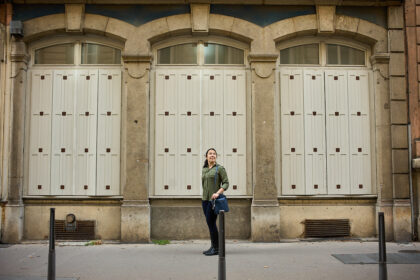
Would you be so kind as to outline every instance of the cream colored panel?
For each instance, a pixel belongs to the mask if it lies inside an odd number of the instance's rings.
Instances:
[[[350,172],[351,194],[367,194],[371,193],[371,172],[370,149],[369,109],[369,77],[367,71],[349,71],[348,78],[349,109],[350,113],[349,126],[350,148]]]
[[[96,194],[101,195],[118,195],[120,192],[120,126],[121,118],[120,114],[121,108],[121,70],[99,70],[98,110],[97,159],[97,187]]]
[[[52,134],[51,191],[51,195],[72,195],[74,192],[74,176],[73,169],[75,148],[74,150],[74,128],[75,118],[74,113],[75,91],[75,71],[65,70],[54,70],[53,95]]]
[[[76,107],[76,156],[75,179],[75,195],[95,195],[96,177],[96,157],[97,123],[97,106],[98,78],[98,70],[82,70],[78,71],[77,76]]]
[[[215,148],[218,154],[218,162],[223,165],[224,160],[223,137],[224,126],[223,121],[223,107],[224,85],[224,75],[223,70],[203,70],[202,75],[202,82],[201,86],[202,90],[202,136],[201,134],[202,142],[202,154],[204,155],[209,148]]]
[[[46,71],[32,71],[31,80],[31,102],[30,147],[29,174],[28,195],[50,195],[50,177],[51,143],[51,128],[52,86],[52,71],[44,70]]]
[[[246,88],[245,70],[225,70],[224,75],[224,115],[235,115],[244,116],[246,111]]]
[[[348,110],[347,73],[345,71],[325,71],[326,112],[327,147],[327,170],[328,194],[350,194],[349,164],[348,121],[349,121]]]
[[[178,173],[178,166],[177,162],[178,148],[177,144],[178,140],[177,136],[178,120],[178,97],[177,82],[179,71],[173,70],[160,70],[156,72],[156,118],[155,139],[156,143],[155,148],[156,157],[155,174],[155,195],[179,195]]]
[[[282,195],[300,195],[305,193],[304,138],[303,94],[303,79],[301,70],[294,70],[282,69],[280,76],[281,113],[281,119],[282,163]]]
[[[325,120],[324,75],[322,70],[304,70],[304,104],[305,126],[305,176],[306,194],[327,194],[326,181],[326,164],[325,141]]]
[[[199,195],[201,187],[200,140],[200,72],[192,70],[186,71],[179,71],[177,78],[178,112],[178,130],[173,133],[177,134],[178,141],[177,146],[178,171],[177,176],[177,193],[174,195]]]

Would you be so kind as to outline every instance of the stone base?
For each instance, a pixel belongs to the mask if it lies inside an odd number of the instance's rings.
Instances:
[[[394,200],[393,216],[394,224],[394,241],[399,242],[408,242],[412,241],[411,230],[412,232],[411,225],[411,209],[410,200]]]
[[[393,215],[393,206],[392,202],[378,202],[377,206],[376,207],[376,227],[377,237],[379,233],[378,224],[378,214],[379,212],[383,212],[384,214],[385,228],[386,241],[392,241],[394,240],[394,236]]]
[[[121,242],[139,242],[146,243],[150,242],[150,206],[148,201],[124,201],[121,207]]]
[[[280,242],[280,212],[279,207],[277,201],[269,201],[265,202],[261,201],[253,201],[251,208],[251,240],[255,242]]]
[[[2,229],[2,238],[1,242],[6,243],[19,243],[23,240],[24,218],[24,209],[23,205],[20,204],[16,205],[5,205],[5,217],[3,223],[4,227]]]

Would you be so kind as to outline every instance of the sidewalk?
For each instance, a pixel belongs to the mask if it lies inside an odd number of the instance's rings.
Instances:
[[[56,264],[57,278],[65,278],[85,280],[96,279],[106,280],[143,279],[153,280],[157,279],[208,280],[217,279],[218,256],[206,257],[200,252],[208,248],[209,242],[201,241],[174,242],[168,245],[142,244],[106,244],[91,246],[56,246]],[[332,254],[353,254],[378,253],[378,242],[338,241],[316,242],[274,243],[253,243],[245,241],[228,241],[226,245],[226,257],[227,279],[232,280],[236,279],[241,280],[302,279],[319,280],[334,279],[344,280],[367,279],[378,279],[378,264],[344,264],[332,256]],[[42,280],[47,274],[48,244],[0,245],[0,280],[9,279]],[[420,264],[388,264],[388,279],[393,280],[420,279]],[[420,243],[399,244],[395,243],[387,243],[387,253],[397,253],[402,250],[420,254]]]

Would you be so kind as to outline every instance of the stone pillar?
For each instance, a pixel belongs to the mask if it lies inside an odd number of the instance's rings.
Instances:
[[[23,190],[23,181],[24,155],[23,151],[24,147],[24,130],[26,78],[28,58],[25,43],[18,40],[12,40],[11,45],[10,64],[11,62],[10,98],[6,105],[10,106],[10,114],[7,119],[9,123],[5,123],[6,128],[4,137],[6,151],[10,151],[9,155],[5,155],[5,159],[4,163],[7,164],[7,193],[5,209],[5,216],[2,241],[6,243],[17,243],[21,241],[23,237],[24,213],[24,209],[22,200]]]
[[[121,167],[122,173],[122,188],[123,202],[121,208],[121,241],[126,242],[150,242],[150,206],[148,197],[149,159],[149,132],[148,128],[149,118],[149,76],[150,72],[151,56],[131,56],[123,55],[124,63],[123,92],[122,107],[123,111],[122,122],[122,153],[123,155]]]
[[[271,55],[250,54],[248,58],[252,69],[251,77],[252,83],[252,123],[253,145],[253,199],[251,209],[251,240],[256,241],[274,242],[280,240],[280,216],[275,179],[275,117],[275,71],[277,54]]]
[[[390,57],[389,53],[377,53],[371,57],[371,61],[374,72],[373,75],[374,94],[375,122],[375,142],[376,180],[376,187],[378,196],[377,203],[376,212],[384,212],[385,218],[385,224],[386,238],[389,242],[394,239],[393,228],[393,198],[392,167],[391,126],[390,99],[388,78],[389,76],[389,63]],[[377,221],[377,213],[376,218]]]

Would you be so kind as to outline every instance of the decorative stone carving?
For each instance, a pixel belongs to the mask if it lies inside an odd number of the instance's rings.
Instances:
[[[65,16],[66,24],[66,31],[69,32],[82,32],[83,30],[83,24],[85,9],[85,5],[83,4],[66,4],[65,6],[65,10],[66,18]]]
[[[247,57],[250,63],[252,68],[257,76],[264,79],[269,77],[274,73],[275,67],[275,63],[277,60],[278,55],[276,54],[251,54]]]
[[[127,55],[123,55],[124,64],[124,68],[126,69],[129,76],[134,79],[140,79],[144,77],[150,69],[150,64],[152,60],[152,56],[150,55],[141,55],[135,56]]]
[[[209,29],[209,23],[210,5],[208,4],[191,4],[191,14],[192,32],[196,34],[207,34]]]

